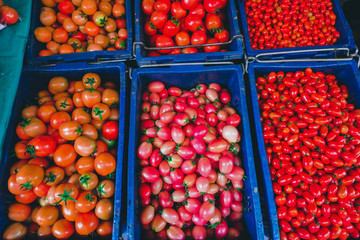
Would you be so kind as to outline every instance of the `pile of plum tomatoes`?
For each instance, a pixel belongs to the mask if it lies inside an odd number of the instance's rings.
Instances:
[[[230,38],[229,32],[224,26],[226,16],[223,11],[227,4],[227,0],[183,0],[179,1],[161,0],[142,0],[142,12],[146,15],[145,20],[144,31],[148,38],[148,43],[153,47],[169,47],[178,46],[183,48],[152,51],[148,53],[149,56],[172,55],[184,53],[185,54],[203,52],[213,52],[226,51],[222,46],[216,45],[201,47],[191,47],[185,48],[182,46],[209,44],[228,42]]]
[[[14,195],[14,200],[8,209],[8,216],[10,220],[15,222],[8,226],[3,235],[3,239],[22,239],[26,236],[36,239],[54,237],[58,239],[69,239],[73,234],[82,235],[88,235],[96,231],[98,235],[105,237],[111,236],[112,231],[113,201],[115,190],[114,182],[116,165],[119,111],[118,106],[119,94],[113,81],[102,84],[99,74],[94,73],[88,73],[83,76],[82,80],[69,82],[66,78],[58,76],[51,79],[47,89],[37,93],[37,104],[28,106],[21,111],[22,119],[17,126],[16,131],[19,140],[14,147],[16,157],[10,171],[10,176],[8,180],[8,191]]]
[[[34,31],[34,35],[38,41],[45,44],[46,48],[39,52],[39,56],[47,56],[57,54],[63,54],[76,53],[89,51],[109,51],[122,50],[126,49],[127,41],[127,26],[126,17],[125,0],[42,0],[43,6],[40,15],[40,21],[43,26],[37,27]]]
[[[257,86],[263,130],[263,134],[271,175],[280,228],[281,239],[345,239],[350,238],[359,239],[360,223],[360,157],[360,109],[354,109],[354,105],[346,101],[349,96],[347,87],[340,84],[334,75],[327,75],[322,72],[313,72],[310,67],[304,71],[288,72],[271,72],[266,78],[258,77]]]
[[[238,128],[242,118],[230,104],[231,96],[228,90],[223,88],[218,83],[212,83],[208,85],[200,84],[195,88],[188,91],[175,87],[166,88],[162,82],[156,81],[148,84],[148,91],[144,92],[142,98],[141,130],[144,134],[141,138],[137,153],[139,160],[140,181],[139,188],[140,220],[143,231],[143,236],[147,239],[238,239],[243,228],[241,220],[243,213],[243,200],[244,172],[239,154],[241,137]]]
[[[316,46],[333,45],[341,35],[334,26],[336,22],[336,16],[334,13],[332,0],[245,0],[245,8],[249,33],[251,42],[251,48],[255,50],[283,48]]]

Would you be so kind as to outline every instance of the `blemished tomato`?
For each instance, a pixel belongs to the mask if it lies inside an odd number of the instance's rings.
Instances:
[[[88,235],[93,232],[95,231],[99,224],[99,220],[96,216],[94,212],[89,212],[85,213],[80,213],[77,217],[75,221],[75,226],[76,232],[80,235]]]

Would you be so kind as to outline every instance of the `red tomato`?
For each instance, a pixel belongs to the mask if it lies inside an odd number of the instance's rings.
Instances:
[[[118,122],[112,121],[108,121],[103,125],[102,132],[105,138],[107,138],[109,140],[114,140],[118,139],[119,131],[119,129]]]

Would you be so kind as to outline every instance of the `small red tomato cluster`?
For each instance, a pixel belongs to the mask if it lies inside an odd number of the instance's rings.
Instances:
[[[303,71],[270,73],[266,78],[258,77],[257,86],[264,140],[273,184],[281,235],[281,239],[346,239],[351,237],[359,240],[360,222],[360,172],[358,167],[360,163],[360,109],[355,110],[353,105],[346,100],[349,96],[347,87],[343,85],[339,86],[339,82],[334,75],[326,75],[322,72],[313,72],[310,67]]]
[[[141,206],[140,219],[144,236],[165,239],[183,239],[187,237],[195,239],[238,239],[243,226],[240,221],[243,215],[242,194],[244,173],[239,155],[240,147],[240,134],[237,128],[241,122],[241,118],[233,107],[228,105],[231,101],[231,94],[215,82],[208,85],[200,84],[189,92],[175,87],[166,88],[162,82],[156,81],[148,85],[149,91],[144,92],[142,99],[141,131],[145,134],[141,137],[137,152],[140,168],[139,202]]]
[[[9,171],[8,188],[14,199],[8,210],[8,220],[15,222],[7,226],[2,239],[23,239],[27,237],[33,239],[48,239],[53,237],[57,239],[68,239],[75,234],[80,235],[88,235],[94,232],[103,237],[108,237],[112,235],[113,201],[115,190],[114,177],[116,166],[119,112],[118,108],[119,94],[113,82],[102,83],[99,75],[95,73],[86,73],[82,80],[69,82],[66,78],[58,76],[51,79],[48,86],[48,90],[38,91],[37,98],[38,104],[30,105],[23,109],[21,113],[22,117],[16,128],[16,133],[19,139],[14,148],[16,158]]]
[[[96,0],[43,0],[44,7],[42,7],[40,15],[40,21],[43,26],[37,27],[34,31],[35,38],[40,42],[46,44],[46,49],[39,51],[39,56],[47,56],[57,54],[64,54],[97,51],[109,51],[122,50],[126,49],[127,41],[127,28],[125,2],[124,0],[109,1],[105,0],[100,1]]]
[[[262,1],[246,0],[245,5],[245,9],[247,17],[248,28],[251,42],[251,48],[255,50],[283,48],[316,46],[333,45],[341,35],[334,26],[336,22],[336,16],[333,11],[333,4],[331,0],[268,0]]]
[[[144,31],[148,37],[148,43],[153,47],[167,47],[195,45],[210,44],[230,41],[229,31],[224,28],[225,16],[222,10],[227,6],[227,0],[184,0],[171,2],[170,0],[143,0],[142,5],[143,12],[147,16],[145,20]],[[219,45],[213,45],[213,46],[181,48],[151,51],[147,54],[150,56],[159,56],[163,54],[167,54],[172,55],[184,53],[185,54],[203,52],[211,52],[226,51]]]

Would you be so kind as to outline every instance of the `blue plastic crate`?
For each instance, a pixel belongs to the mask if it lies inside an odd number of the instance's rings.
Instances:
[[[124,63],[99,64],[76,63],[72,64],[59,64],[54,67],[35,67],[29,66],[23,68],[13,109],[7,130],[7,137],[4,143],[2,160],[0,164],[0,232],[2,237],[4,229],[10,222],[7,216],[6,207],[11,203],[15,201],[14,198],[7,188],[10,167],[17,161],[16,157],[12,156],[12,150],[16,142],[19,141],[16,135],[15,130],[18,123],[21,119],[21,110],[36,97],[36,93],[41,90],[46,90],[50,79],[55,76],[63,76],[70,80],[77,80],[81,79],[83,75],[89,72],[94,72],[99,74],[104,82],[109,81],[114,82],[117,86],[120,94],[119,105],[120,113],[124,113],[126,104],[125,102],[126,96],[126,71]],[[120,230],[120,215],[124,210],[121,211],[122,197],[122,182],[123,159],[124,147],[125,125],[125,114],[120,114],[119,125],[118,151],[116,173],[114,205],[113,232],[112,239],[118,240],[121,235]]]
[[[232,104],[242,116],[241,132],[242,138],[241,144],[242,154],[241,158],[248,178],[245,181],[245,204],[248,204],[249,211],[245,211],[244,216],[244,221],[252,239],[264,239],[262,215],[261,213],[259,196],[250,134],[246,134],[249,130],[249,123],[242,69],[238,66],[220,66],[212,67],[196,66],[185,69],[179,66],[168,68],[146,68],[133,70],[132,79],[130,118],[129,144],[128,157],[128,180],[127,185],[133,187],[129,187],[127,193],[127,239],[140,239],[141,230],[140,228],[138,202],[138,178],[136,173],[138,169],[137,152],[138,145],[141,134],[139,135],[142,94],[149,83],[156,80],[161,81],[168,87],[174,86],[187,89],[191,89],[200,83],[207,83],[216,82],[229,89],[232,94]]]
[[[260,59],[280,59],[303,58],[331,58],[335,56],[335,51],[325,51],[326,49],[337,48],[335,49],[344,48],[350,49],[350,51],[355,51],[356,47],[352,33],[351,29],[345,17],[339,0],[332,0],[333,4],[333,11],[337,17],[335,26],[337,30],[340,34],[340,37],[334,45],[324,46],[303,47],[289,48],[268,49],[262,50],[255,50],[251,48],[251,44],[249,34],[247,19],[245,11],[245,0],[239,0],[239,9],[242,28],[244,34],[246,51],[248,56],[256,57],[259,54],[274,54],[285,51],[289,53],[268,56],[264,56]],[[314,52],[310,52],[302,53],[298,52],[294,53],[293,51],[298,51],[301,50],[314,50]],[[345,51],[337,51],[337,53],[343,52]]]
[[[40,21],[40,15],[42,4],[40,0],[33,0],[31,21],[30,28],[29,37],[27,46],[26,59],[27,64],[31,65],[50,64],[60,62],[79,62],[84,61],[88,62],[93,61],[116,60],[127,60],[132,58],[132,40],[133,36],[132,25],[132,15],[131,0],[126,0],[125,6],[126,8],[126,16],[128,37],[127,42],[127,47],[125,50],[113,51],[104,51],[86,52],[80,53],[62,54],[58,54],[49,56],[39,57],[38,54],[41,50],[46,49],[46,44],[37,41],[34,34],[34,30],[38,27],[43,26]]]
[[[249,66],[249,73],[251,97],[253,112],[253,119],[255,126],[257,145],[259,153],[260,159],[255,159],[257,160],[256,164],[260,164],[262,172],[268,211],[270,220],[271,234],[272,239],[280,239],[277,214],[277,210],[275,202],[270,173],[263,137],[263,134],[258,101],[256,85],[256,77],[266,75],[273,71],[294,72],[299,70],[303,70],[308,67],[312,68],[314,72],[320,71],[326,74],[332,74],[336,76],[340,84],[344,84],[348,87],[350,100],[356,107],[360,107],[360,73],[355,61],[343,61],[339,62],[324,62],[306,63],[302,62],[290,63],[251,63]]]
[[[136,44],[134,50],[134,54],[136,54],[136,60],[139,65],[166,64],[178,63],[193,62],[206,62],[225,61],[237,59],[241,59],[243,56],[243,48],[241,38],[237,37],[229,46],[229,51],[225,52],[203,53],[190,54],[168,55],[153,57],[147,57],[147,52],[140,44]],[[145,34],[143,30],[144,25],[145,21],[145,16],[141,9],[142,0],[136,0],[135,3],[135,42],[140,42],[146,45]],[[229,0],[227,6],[225,10],[225,16],[227,16],[227,20],[228,24],[227,28],[229,31],[231,37],[240,34],[240,29],[239,27],[235,4],[234,0]]]

